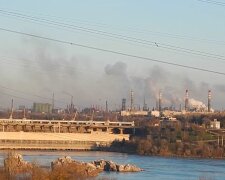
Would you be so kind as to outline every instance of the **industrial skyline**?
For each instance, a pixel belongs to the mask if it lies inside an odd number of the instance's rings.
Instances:
[[[208,89],[207,99],[206,103],[200,101],[195,99],[194,98],[189,96],[189,91],[187,88],[185,91],[185,95],[183,99],[184,100],[179,103],[181,104],[172,104],[173,102],[169,104],[164,102],[168,101],[163,97],[163,92],[160,90],[158,93],[158,98],[151,100],[154,102],[156,99],[156,105],[151,107],[151,103],[146,102],[145,96],[142,102],[138,101],[135,100],[135,93],[131,88],[130,93],[130,97],[126,98],[125,97],[121,99],[121,106],[119,103],[113,107],[114,106],[110,106],[110,101],[108,100],[105,101],[105,107],[104,105],[95,103],[85,107],[80,107],[78,105],[74,104],[73,99],[74,98],[71,94],[71,101],[66,104],[67,105],[61,106],[56,106],[55,108],[55,97],[54,92],[51,100],[50,98],[48,99],[52,101],[43,101],[35,102],[30,106],[26,106],[23,104],[18,105],[20,106],[15,107],[14,105],[14,101],[12,98],[11,102],[11,106],[10,108],[12,112],[14,108],[20,110],[26,109],[30,109],[34,112],[42,112],[51,113],[56,109],[62,109],[68,110],[68,113],[74,113],[77,111],[81,111],[82,109],[88,108],[92,108],[103,111],[107,112],[112,111],[136,111],[141,110],[146,111],[157,110],[160,112],[164,110],[180,111],[184,111],[188,112],[190,111],[205,112],[209,112],[220,111],[216,109],[213,109],[212,104],[212,91]],[[1,109],[7,109],[7,107],[5,107]],[[127,105],[127,102],[131,104]],[[30,101],[32,101],[31,98]],[[40,110],[42,109],[43,111]]]

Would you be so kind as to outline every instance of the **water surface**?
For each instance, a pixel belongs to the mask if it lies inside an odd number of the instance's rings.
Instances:
[[[109,177],[110,179],[133,180],[131,179],[138,180],[148,179],[153,180],[198,180],[201,178],[205,178],[208,180],[221,180],[225,179],[225,160],[205,159],[190,159],[174,158],[154,157],[134,155],[130,155],[122,153],[103,152],[87,151],[78,152],[74,151],[73,152],[69,151],[16,151],[22,154],[25,160],[30,162],[34,161],[38,163],[43,166],[50,166],[51,161],[63,156],[70,156],[74,159],[87,162],[100,159],[111,160],[117,163],[124,164],[128,163],[136,165],[145,170],[143,172],[133,173],[117,173],[113,172],[107,173],[101,173],[100,177]],[[2,151],[0,154],[0,164],[2,164],[5,157],[8,151]]]

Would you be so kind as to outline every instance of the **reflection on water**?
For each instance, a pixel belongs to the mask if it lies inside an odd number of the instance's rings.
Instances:
[[[121,164],[128,164],[126,163],[134,164],[145,170],[145,171],[137,173],[101,173],[100,177],[106,176],[111,178],[109,179],[121,179],[126,180],[135,179],[140,180],[144,179],[161,180],[197,180],[201,177],[205,177],[208,179],[218,180],[225,179],[225,160],[199,159],[187,159],[173,158],[151,157],[134,155],[130,155],[121,153],[86,151],[79,152],[73,151],[35,151],[18,151],[16,152],[21,153],[26,161],[34,161],[38,163],[43,166],[50,166],[50,162],[62,156],[70,156],[74,159],[87,162],[99,159],[111,160]],[[3,164],[3,160],[8,151],[0,151],[0,164]]]

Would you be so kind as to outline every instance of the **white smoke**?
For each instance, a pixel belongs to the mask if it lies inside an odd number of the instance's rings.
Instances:
[[[188,100],[190,101],[189,102],[191,109],[195,109],[193,110],[200,112],[207,111],[207,107],[203,102],[196,100],[192,98]]]

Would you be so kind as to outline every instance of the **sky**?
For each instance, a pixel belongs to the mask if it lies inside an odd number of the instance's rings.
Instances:
[[[190,98],[207,103],[207,92],[211,88],[213,99],[213,107],[220,110],[225,109],[225,75],[206,72],[151,61],[151,59],[225,73],[225,54],[224,50],[225,44],[225,6],[206,3],[196,0],[173,0],[169,1],[161,0],[106,0],[67,0],[61,1],[51,0],[47,1],[41,0],[37,1],[21,0],[0,0],[0,36],[1,40],[0,47],[0,108],[9,107],[12,97],[16,105],[25,105],[30,108],[34,102],[46,102],[51,103],[53,91],[55,96],[55,106],[64,108],[73,95],[74,104],[79,108],[88,107],[95,104],[103,107],[107,99],[110,109],[121,108],[121,99],[126,98],[129,106],[130,89],[134,90],[134,100],[137,107],[143,105],[144,98],[150,108],[155,107],[158,92],[162,90],[163,98],[163,105],[179,107],[184,104],[184,90],[189,89]],[[56,42],[5,31],[1,29],[11,30],[83,45],[148,58],[147,60],[81,47],[65,43]]]

